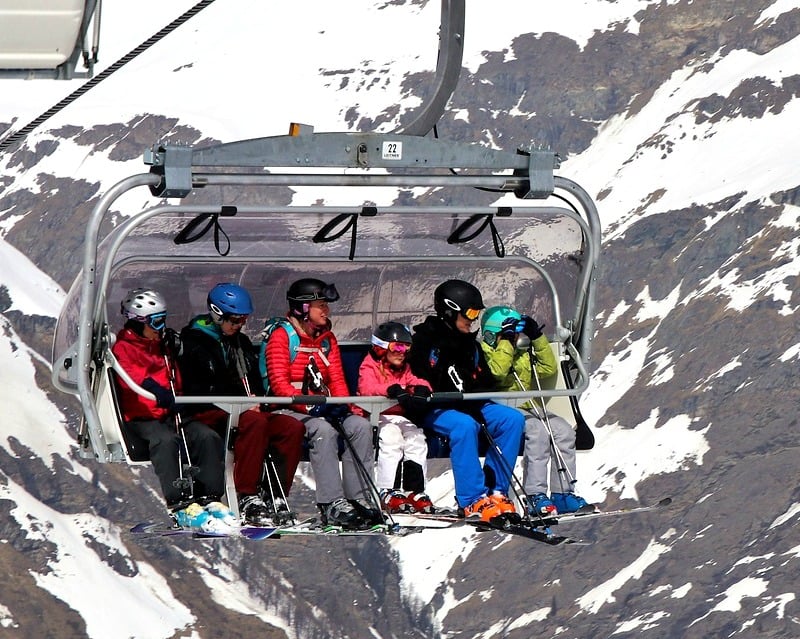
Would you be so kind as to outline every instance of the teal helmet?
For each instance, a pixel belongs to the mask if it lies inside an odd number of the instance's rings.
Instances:
[[[497,344],[497,339],[502,325],[506,320],[511,319],[518,321],[522,319],[522,315],[511,307],[505,306],[494,306],[485,310],[481,319],[481,328],[483,341],[493,347]],[[522,334],[518,334],[515,344],[516,348],[523,350],[527,349],[530,343],[529,339]]]
[[[485,311],[481,320],[481,329],[484,334],[488,332],[496,334],[500,332],[502,323],[510,318],[517,320],[521,319],[522,315],[512,308],[507,306],[494,306],[489,308]]]

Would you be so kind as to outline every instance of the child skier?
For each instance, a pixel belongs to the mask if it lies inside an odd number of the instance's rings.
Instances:
[[[520,408],[525,416],[525,440],[523,464],[523,484],[533,515],[550,516],[576,511],[587,506],[587,502],[575,494],[576,452],[574,429],[566,420],[548,411],[541,401],[530,401]],[[535,320],[507,306],[496,306],[486,310],[481,320],[482,334],[482,348],[491,371],[498,383],[498,390],[511,391],[538,389],[557,373],[557,363],[548,340]],[[550,495],[548,498],[548,461],[550,466]]]
[[[427,443],[424,433],[411,419],[418,419],[424,414],[432,389],[427,381],[413,374],[406,359],[411,347],[412,335],[407,327],[397,322],[388,322],[379,325],[373,332],[370,351],[359,368],[358,394],[366,396],[384,395],[397,400],[398,404],[381,413],[379,420],[379,437],[376,479],[383,508],[390,513],[409,512],[433,512],[433,505],[425,490],[427,463]],[[398,465],[401,461],[399,489],[394,488]]]

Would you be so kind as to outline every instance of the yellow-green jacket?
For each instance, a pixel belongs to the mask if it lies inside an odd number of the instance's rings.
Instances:
[[[530,357],[527,350],[523,351],[517,350],[510,340],[498,340],[495,349],[483,341],[481,343],[489,368],[496,381],[498,391],[511,391],[530,390],[535,387],[531,371]],[[548,387],[545,381],[557,374],[557,362],[546,336],[542,335],[532,342],[533,351],[536,359],[536,372],[543,389]],[[522,408],[528,408],[531,403],[526,403]],[[519,384],[514,374],[519,378]]]

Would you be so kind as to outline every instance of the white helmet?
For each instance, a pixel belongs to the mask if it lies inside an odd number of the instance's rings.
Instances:
[[[163,327],[167,309],[164,297],[159,292],[149,289],[137,288],[128,292],[121,303],[121,313],[128,319],[148,324],[157,330]]]

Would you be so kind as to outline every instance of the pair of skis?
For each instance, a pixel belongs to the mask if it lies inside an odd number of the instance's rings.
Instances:
[[[164,537],[187,536],[198,539],[244,538],[251,540],[264,540],[270,538],[279,538],[283,536],[354,536],[400,534],[419,531],[420,527],[399,527],[380,524],[364,529],[355,530],[319,523],[315,516],[301,521],[279,526],[254,526],[246,525],[226,533],[207,532],[200,530],[175,526],[171,527],[159,522],[145,522],[137,524],[130,529],[130,533],[147,537]]]
[[[652,511],[668,507],[672,502],[671,497],[666,497],[653,504],[602,511],[592,504],[578,511],[545,518],[532,518],[528,521],[513,523],[506,520],[494,525],[478,520],[471,520],[460,517],[453,511],[430,514],[404,515],[395,516],[400,526],[414,526],[427,521],[434,522],[446,522],[449,526],[468,525],[480,531],[495,531],[524,537],[551,545],[587,545],[591,543],[574,537],[554,533],[551,528],[559,524],[601,518],[615,517]],[[433,528],[442,526],[429,526]]]
[[[455,511],[441,511],[432,514],[394,515],[394,524],[381,524],[362,530],[350,530],[335,526],[324,526],[314,517],[283,526],[264,527],[244,526],[229,533],[208,533],[185,528],[168,527],[161,523],[142,523],[131,528],[131,533],[152,536],[188,536],[207,539],[235,537],[257,540],[287,536],[336,536],[403,535],[430,530],[451,528],[457,526],[470,526],[479,531],[493,531],[523,537],[554,546],[561,545],[586,545],[590,543],[573,537],[553,533],[552,527],[559,524],[601,518],[608,518],[652,511],[668,507],[673,502],[669,496],[653,504],[605,511],[601,511],[591,505],[577,512],[517,523],[504,522],[497,525],[459,517]]]

